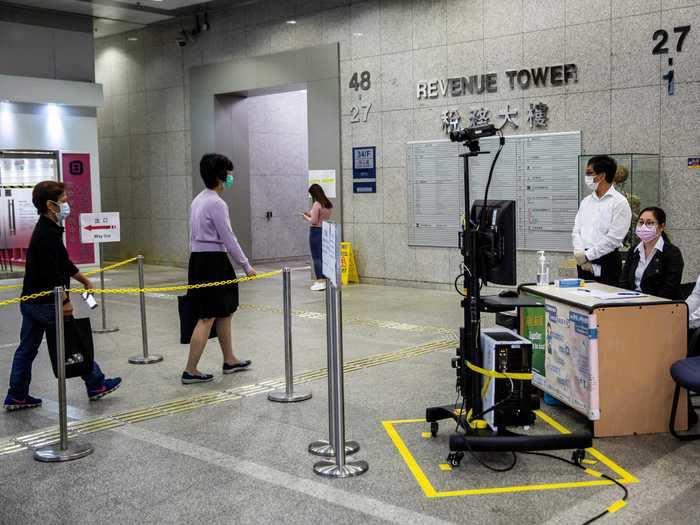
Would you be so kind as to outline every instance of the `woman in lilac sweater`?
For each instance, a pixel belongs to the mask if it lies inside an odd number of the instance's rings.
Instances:
[[[243,267],[248,277],[256,274],[242,250],[231,227],[228,206],[221,196],[224,189],[233,186],[233,164],[227,157],[217,154],[205,154],[200,161],[200,172],[206,188],[192,201],[190,219],[190,244],[191,252],[188,269],[188,284],[224,281],[235,279],[236,275],[228,256]],[[188,294],[193,314],[198,321],[191,338],[189,355],[186,368],[182,375],[182,384],[188,384],[212,381],[213,375],[200,372],[197,367],[214,323],[223,355],[223,373],[227,374],[243,370],[251,364],[251,360],[241,361],[233,354],[231,332],[231,317],[238,307],[238,284],[219,287],[211,287],[189,290]]]

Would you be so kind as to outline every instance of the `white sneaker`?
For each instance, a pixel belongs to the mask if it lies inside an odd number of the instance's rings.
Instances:
[[[323,291],[326,289],[326,285],[325,281],[321,281],[323,282],[315,282],[310,288],[310,290],[315,291]]]

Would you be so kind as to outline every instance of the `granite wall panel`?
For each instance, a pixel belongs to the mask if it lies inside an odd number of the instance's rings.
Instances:
[[[550,131],[581,130],[583,153],[630,152],[657,153],[662,156],[661,204],[668,210],[670,233],[685,252],[687,281],[700,273],[700,255],[697,240],[700,229],[694,205],[700,198],[697,176],[686,168],[687,157],[698,154],[697,116],[700,110],[700,40],[689,34],[681,54],[675,51],[675,35],[671,34],[668,56],[651,55],[653,30],[696,22],[700,17],[700,0],[371,0],[358,2],[317,0],[308,2],[266,2],[264,6],[225,9],[210,13],[213,29],[184,50],[171,45],[177,27],[167,24],[95,41],[96,80],[103,83],[106,99],[98,114],[101,166],[106,188],[118,194],[107,201],[120,209],[125,227],[124,252],[135,253],[140,250],[163,262],[186,263],[186,216],[169,210],[186,206],[191,194],[187,174],[194,159],[190,159],[189,67],[338,41],[340,49],[341,130],[343,210],[335,210],[335,218],[343,220],[346,237],[354,242],[361,276],[394,282],[450,283],[458,271],[460,258],[457,250],[407,247],[406,141],[445,139],[440,120],[443,110],[458,109],[465,120],[471,109],[484,105],[495,114],[509,104],[520,111],[520,128],[508,128],[506,134],[530,133],[525,114],[530,103],[541,101],[550,105]],[[304,233],[285,221],[285,210],[304,205],[308,157],[296,134],[287,131],[301,118],[292,102],[284,109],[259,106],[259,118],[251,119],[252,175],[265,183],[251,187],[254,207],[271,207],[288,239],[275,236],[263,216],[254,215],[254,230],[262,232],[265,246],[307,244]],[[416,81],[497,72],[501,80],[496,93],[417,100]],[[506,70],[576,62],[579,82],[563,86],[511,90],[504,74]],[[352,195],[352,146],[377,145],[378,189],[375,195]],[[521,251],[518,264],[521,280],[532,279],[535,254]],[[667,57],[673,57],[677,94],[668,97],[661,75],[668,70]],[[371,72],[370,90],[349,88],[352,73]],[[352,105],[373,104],[366,122],[350,123]],[[184,202],[168,191],[157,193],[164,186],[186,192]],[[154,232],[170,225],[169,236],[155,239]],[[567,254],[550,254],[557,267]],[[270,136],[276,130],[285,130],[278,137]],[[298,24],[284,24],[291,16]]]

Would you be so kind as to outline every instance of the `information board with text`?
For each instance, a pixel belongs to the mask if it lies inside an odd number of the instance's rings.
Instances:
[[[579,203],[578,192],[579,185],[578,158],[581,152],[581,134],[576,132],[507,136],[504,148],[496,164],[489,194],[489,200],[515,200],[517,208],[516,221],[517,249],[528,250],[572,251],[571,233]],[[408,219],[409,245],[420,246],[457,247],[461,218],[464,213],[463,160],[458,155],[467,151],[463,144],[442,140],[408,143]],[[480,140],[481,150],[489,153],[470,158],[470,200],[483,199],[490,168],[498,147],[498,136]]]

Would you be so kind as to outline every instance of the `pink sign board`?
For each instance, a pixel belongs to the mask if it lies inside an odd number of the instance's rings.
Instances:
[[[64,153],[62,157],[62,179],[66,186],[66,191],[71,208],[70,216],[65,220],[66,240],[67,250],[72,261],[76,264],[87,264],[95,262],[94,249],[94,244],[82,244],[80,237],[80,225],[79,218],[81,213],[92,213],[92,194],[90,160],[90,154]]]

